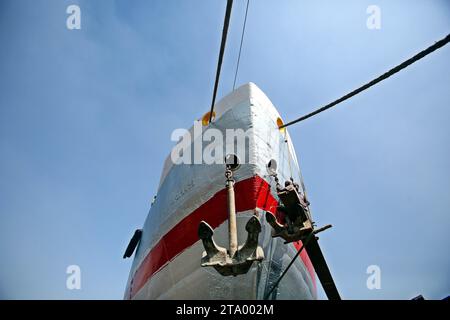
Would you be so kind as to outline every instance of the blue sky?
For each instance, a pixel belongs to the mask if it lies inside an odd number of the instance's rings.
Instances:
[[[157,186],[163,162],[171,147],[170,134],[176,128],[187,128],[209,108],[226,1],[189,0],[153,1],[0,0],[0,251],[0,298],[122,299],[131,260],[120,259],[134,229],[142,226]],[[334,227],[321,236],[321,245],[343,297],[357,299],[407,299],[421,293],[427,298],[441,299],[450,293],[450,258],[449,254],[450,200],[450,47],[444,47],[400,73],[337,107],[290,129],[300,162],[315,219],[319,225],[331,223]],[[444,37],[450,30],[450,4],[446,0],[259,1],[251,0],[238,84],[253,81],[268,95],[286,120],[291,120],[348,92]],[[231,92],[246,1],[235,0],[218,97]],[[66,290],[66,267],[73,264],[81,266],[82,290]],[[66,7],[77,3],[81,9],[81,30],[67,30],[66,25]],[[381,8],[381,30],[370,30],[366,27],[367,7],[373,3]],[[381,267],[381,290],[368,290],[366,268],[374,264]]]

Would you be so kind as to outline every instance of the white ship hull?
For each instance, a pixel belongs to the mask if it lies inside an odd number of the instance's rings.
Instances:
[[[294,150],[288,134],[278,129],[277,120],[281,117],[270,101],[255,84],[250,83],[239,88],[220,101],[215,107],[216,115],[215,120],[210,126],[220,130],[225,134],[225,129],[253,129],[245,153],[247,162],[235,174],[235,191],[239,244],[243,243],[248,236],[244,226],[251,215],[257,215],[262,225],[262,231],[259,236],[259,245],[263,248],[265,259],[261,262],[255,262],[246,275],[223,277],[213,268],[200,267],[200,262],[204,248],[197,234],[198,225],[203,219],[214,228],[214,239],[219,246],[228,247],[227,208],[223,164],[173,164],[169,156],[165,164],[156,200],[151,209],[142,230],[142,238],[137,248],[125,293],[125,299],[263,299],[297,251],[301,243],[285,244],[283,240],[271,237],[271,227],[265,220],[265,210],[275,214],[278,201],[273,180],[267,173],[267,165],[271,159],[278,163],[277,173],[281,183],[293,177],[296,182],[300,182],[300,173]],[[313,299],[317,297],[314,271],[306,251],[304,250],[269,299]]]

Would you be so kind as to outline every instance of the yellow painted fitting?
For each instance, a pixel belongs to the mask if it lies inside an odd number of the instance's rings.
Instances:
[[[276,122],[278,127],[280,131],[280,132],[284,133],[286,130],[286,128],[280,128],[283,124],[284,126],[284,124],[281,118],[279,117],[278,117]]]
[[[208,112],[204,114],[201,121],[203,126],[207,126],[209,123],[210,116],[210,112]],[[215,119],[215,115],[216,115],[214,111],[213,111],[211,120],[214,120]]]

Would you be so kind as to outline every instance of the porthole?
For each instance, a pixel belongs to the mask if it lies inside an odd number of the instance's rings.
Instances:
[[[275,175],[277,171],[277,164],[276,160],[272,159],[268,162],[267,167],[267,171],[269,175]]]

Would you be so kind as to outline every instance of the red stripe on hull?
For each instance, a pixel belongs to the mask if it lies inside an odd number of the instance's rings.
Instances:
[[[226,203],[226,188],[217,193],[210,199],[195,210],[181,221],[166,234],[161,239],[150,251],[136,271],[132,280],[131,279],[130,297],[133,297],[155,273],[162,269],[167,263],[199,240],[197,232],[199,223],[204,220],[214,229],[226,221],[228,217]],[[235,194],[236,212],[242,212],[258,208],[275,214],[276,208],[278,203],[271,193],[269,184],[259,176],[255,176],[239,182],[235,183]],[[315,284],[314,277],[314,270],[306,251],[301,252],[301,258],[306,266]]]

